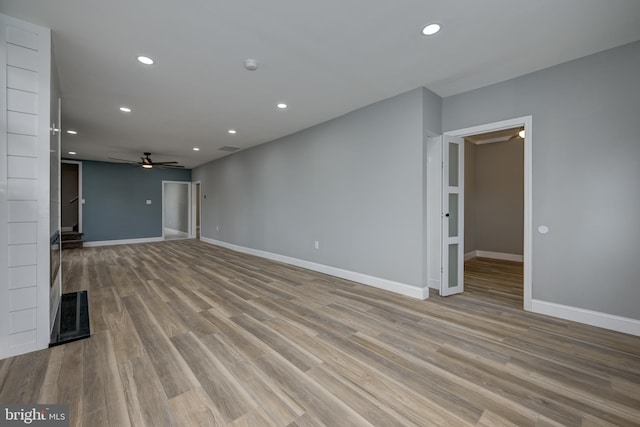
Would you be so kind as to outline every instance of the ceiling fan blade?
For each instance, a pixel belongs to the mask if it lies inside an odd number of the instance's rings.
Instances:
[[[127,163],[138,164],[140,164],[140,162],[130,160],[115,158],[108,158],[111,160],[115,160]]]
[[[182,169],[185,167],[181,165],[166,165],[168,164],[161,165],[163,164],[157,165],[159,164],[154,163],[154,167],[163,168],[171,168]]]
[[[156,165],[161,165],[176,164],[179,162],[175,161],[170,161],[168,162],[154,162],[151,164],[158,166]]]

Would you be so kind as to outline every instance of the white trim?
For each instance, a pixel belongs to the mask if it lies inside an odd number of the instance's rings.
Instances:
[[[192,224],[190,236],[192,238],[197,238],[197,228],[198,226],[197,221],[197,217],[199,217],[202,224],[202,217],[201,213],[202,207],[202,203],[198,203],[199,201],[195,198],[199,195],[196,193],[198,187],[200,191],[200,199],[202,192],[202,185],[200,180],[191,182],[191,191],[191,224]],[[200,212],[196,212],[198,207]]]
[[[50,327],[50,292],[51,282],[50,261],[51,257],[50,202],[51,198],[50,177],[51,162],[50,125],[53,119],[51,115],[51,30],[34,26],[32,31],[38,34],[38,56],[39,60],[38,73],[38,154],[37,162],[38,166],[38,202],[38,215],[37,232],[38,236],[37,255],[37,283],[36,340],[35,347],[30,347],[34,350],[47,348],[51,340]],[[22,30],[28,28],[21,25]]]
[[[6,35],[7,31],[6,27],[9,21],[9,16],[0,14],[0,87],[2,91],[0,95],[0,161],[3,167],[0,171],[0,282],[0,360],[10,356],[9,332],[10,314],[8,280],[9,275],[8,264],[8,187],[7,164],[8,139],[7,132],[7,96]]]
[[[476,250],[465,253],[465,260],[478,257],[494,259],[502,260],[519,262],[523,262],[523,255],[516,254],[502,253],[489,251],[479,250]]]
[[[424,243],[425,261],[424,276],[428,287],[439,291],[441,281],[442,253],[442,217],[442,158],[443,134],[436,137],[427,137],[424,162],[426,171],[424,175],[425,184],[424,197],[424,209],[425,221]]]
[[[163,237],[152,237],[150,238],[144,238],[126,239],[116,240],[98,241],[94,241],[84,242],[83,245],[85,247],[95,247],[108,246],[121,245],[132,244],[149,243],[165,241]]]
[[[476,134],[516,127],[524,126],[525,130],[524,149],[524,224],[523,247],[523,306],[525,310],[532,311],[532,306],[533,285],[532,274],[532,265],[533,259],[532,252],[532,235],[533,231],[532,216],[533,209],[532,186],[533,175],[532,174],[532,144],[533,146],[532,116],[530,115],[496,122],[445,132],[445,135],[459,136],[463,137]]]
[[[469,139],[466,140],[470,142],[473,144],[478,145],[482,145],[491,143],[504,142],[511,140],[511,137],[507,136],[502,137],[492,138],[484,140],[476,141]]]
[[[406,296],[423,300],[427,298],[429,293],[428,288],[420,288],[406,284],[338,268],[269,252],[240,246],[233,244],[201,236],[201,241],[214,245],[224,247],[235,251],[257,256],[268,259],[281,262],[314,271],[360,283]]]
[[[49,316],[50,320],[49,325],[49,336],[51,337],[55,323],[55,319],[61,304],[62,288],[62,244],[61,209],[62,205],[61,182],[61,174],[62,170],[61,163],[61,138],[62,132],[58,131],[55,141],[57,156],[56,160],[57,166],[56,188],[57,198],[57,222],[56,226],[59,231],[58,236],[58,257],[59,267],[53,284],[50,289],[49,302]],[[56,119],[58,124],[58,128],[62,130],[61,115],[61,97],[57,98],[57,115]]]
[[[531,311],[538,313],[599,327],[637,336],[640,336],[640,320],[594,311],[576,307],[563,305],[534,299],[532,302],[532,307]]]

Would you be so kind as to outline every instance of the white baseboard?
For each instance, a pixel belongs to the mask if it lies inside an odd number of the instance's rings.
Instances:
[[[128,239],[116,240],[98,241],[94,241],[84,242],[83,245],[85,247],[94,247],[109,246],[131,244],[148,243],[164,241],[164,237],[153,237],[151,238],[144,238]]]
[[[543,301],[533,299],[532,304],[531,311],[536,313],[543,314],[590,325],[633,335],[640,336],[640,320],[633,319],[605,313],[569,306]]]
[[[24,344],[14,345],[10,345],[3,349],[0,349],[0,360],[33,352],[45,349],[48,347],[48,342],[45,346],[39,345],[35,342],[31,341]],[[28,331],[18,334],[13,335],[27,334],[33,331]]]
[[[256,249],[249,248],[201,236],[200,240],[207,243],[227,248],[235,251],[249,254],[281,262],[314,271],[356,282],[403,295],[419,299],[427,299],[429,294],[428,288],[420,288],[402,283],[342,269],[282,255]]]
[[[523,262],[523,255],[496,252],[480,250],[476,250],[465,253],[464,259],[466,260],[477,257],[481,257],[486,258],[503,260],[519,262]]]

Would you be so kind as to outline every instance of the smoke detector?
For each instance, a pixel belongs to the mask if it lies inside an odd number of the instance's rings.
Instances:
[[[257,60],[253,59],[246,59],[244,63],[246,69],[250,71],[254,71],[257,70],[258,66],[258,64]]]

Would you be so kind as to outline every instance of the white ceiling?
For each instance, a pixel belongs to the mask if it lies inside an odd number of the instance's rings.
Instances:
[[[63,134],[63,154],[73,149],[81,159],[106,160],[110,157],[138,159],[143,151],[151,151],[155,161],[176,160],[190,168],[229,154],[217,148],[227,145],[245,148],[279,138],[388,97],[422,86],[444,97],[481,87],[640,39],[640,0],[324,0],[320,1],[286,0],[0,0],[0,12],[52,29],[54,50],[63,97],[63,129],[77,129],[78,136]],[[443,31],[432,37],[421,36],[421,27],[430,22],[442,23]],[[155,58],[155,65],[146,68],[135,60],[141,53]],[[243,61],[249,57],[260,61],[256,72],[244,70]],[[279,102],[290,104],[288,110],[278,110],[274,105]],[[134,111],[125,115],[117,109],[124,104]],[[237,129],[237,135],[228,135],[229,128]]]

